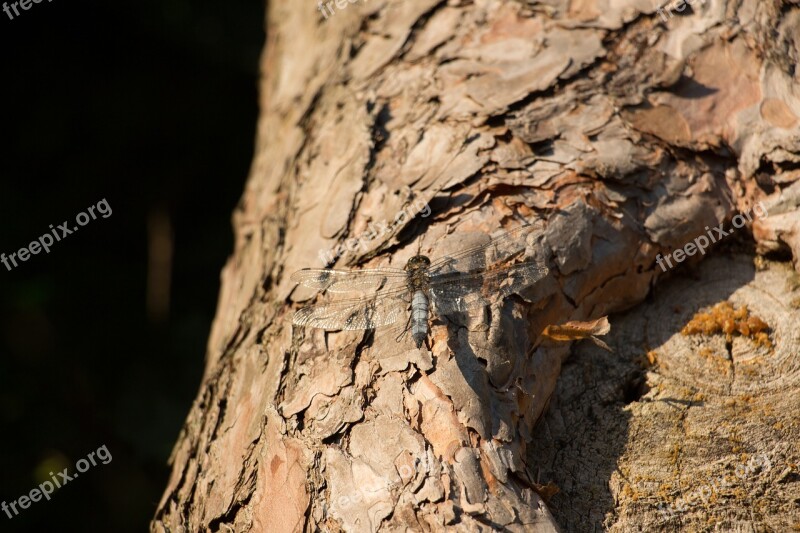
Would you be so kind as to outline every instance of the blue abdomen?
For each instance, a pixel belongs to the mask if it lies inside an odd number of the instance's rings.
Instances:
[[[411,334],[418,348],[421,346],[428,334],[428,319],[429,305],[428,298],[422,290],[418,290],[413,293],[411,309]]]

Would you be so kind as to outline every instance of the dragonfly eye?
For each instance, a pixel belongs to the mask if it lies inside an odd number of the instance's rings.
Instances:
[[[431,262],[429,258],[425,256],[417,255],[418,256],[411,257],[408,261],[405,268],[407,271],[419,269],[421,267],[425,267],[430,266]]]

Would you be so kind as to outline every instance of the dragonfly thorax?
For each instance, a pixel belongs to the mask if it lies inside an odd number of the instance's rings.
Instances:
[[[427,290],[429,279],[429,269],[431,262],[428,257],[421,255],[416,255],[409,259],[404,269],[408,274],[407,284],[412,293],[419,290]]]
[[[406,265],[404,269],[409,272],[421,269],[427,269],[431,264],[430,259],[426,256],[421,255],[417,255],[412,257],[408,260]]]

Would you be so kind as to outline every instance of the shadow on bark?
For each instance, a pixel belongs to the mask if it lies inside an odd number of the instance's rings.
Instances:
[[[608,340],[615,353],[609,353],[587,342],[575,344],[570,357],[565,363],[550,405],[538,425],[528,451],[528,463],[535,481],[541,484],[554,483],[560,491],[549,499],[549,508],[564,531],[606,531],[618,520],[619,497],[611,493],[612,476],[615,472],[623,480],[628,479],[629,486],[635,485],[630,472],[620,471],[620,463],[628,443],[634,440],[631,407],[634,403],[659,402],[681,411],[704,404],[702,400],[678,398],[653,398],[648,372],[663,372],[648,360],[648,352],[663,346],[701,309],[725,300],[755,278],[755,268],[734,264],[731,269],[714,270],[704,264],[699,278],[694,278],[695,272],[687,270],[680,272],[641,304],[629,311],[610,317],[614,326]],[[644,497],[639,512],[663,523],[663,500]],[[691,292],[691,296],[680,300],[674,297]],[[725,259],[717,259],[714,266],[719,267]],[[671,312],[663,313],[663,307],[671,307]],[[693,383],[683,384],[696,390]],[[667,373],[676,374],[674,368]],[[701,286],[703,290],[691,290]]]

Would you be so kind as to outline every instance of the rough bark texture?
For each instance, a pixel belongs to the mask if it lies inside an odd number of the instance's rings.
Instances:
[[[790,290],[771,285],[790,275],[783,265],[756,275],[740,257],[695,280],[674,281],[646,307],[612,320],[614,356],[580,348],[554,392],[571,346],[542,339],[545,325],[598,318],[640,304],[664,276],[655,256],[671,252],[764,199],[770,215],[753,223],[759,251],[789,251],[800,259],[800,73],[796,71],[800,22],[798,2],[700,0],[663,20],[656,0],[506,1],[373,0],[339,9],[326,22],[309,2],[273,2],[268,9],[268,41],[263,59],[262,108],[254,165],[235,221],[236,249],[225,270],[201,390],[172,456],[173,472],[151,528],[155,531],[210,530],[299,531],[443,530],[582,531],[607,527],[624,532],[690,524],[697,530],[718,528],[723,515],[761,530],[798,526],[798,321]],[[484,313],[489,334],[437,323],[430,351],[382,359],[369,334],[292,329],[291,312],[314,295],[295,290],[287,276],[301,267],[322,267],[320,257],[340,243],[356,243],[338,259],[337,266],[400,265],[418,249],[434,257],[461,248],[521,219],[544,222],[531,253],[552,269],[545,281]],[[772,327],[770,347],[739,337],[729,347],[722,336],[684,337],[679,330],[701,308],[727,299],[747,303]],[[740,487],[715,485],[714,501],[662,511],[710,478],[744,463],[748,473]],[[428,203],[431,216],[396,216]],[[370,228],[385,222],[389,231],[376,236]],[[552,395],[553,406],[537,426]],[[551,481],[563,491],[553,497]]]

